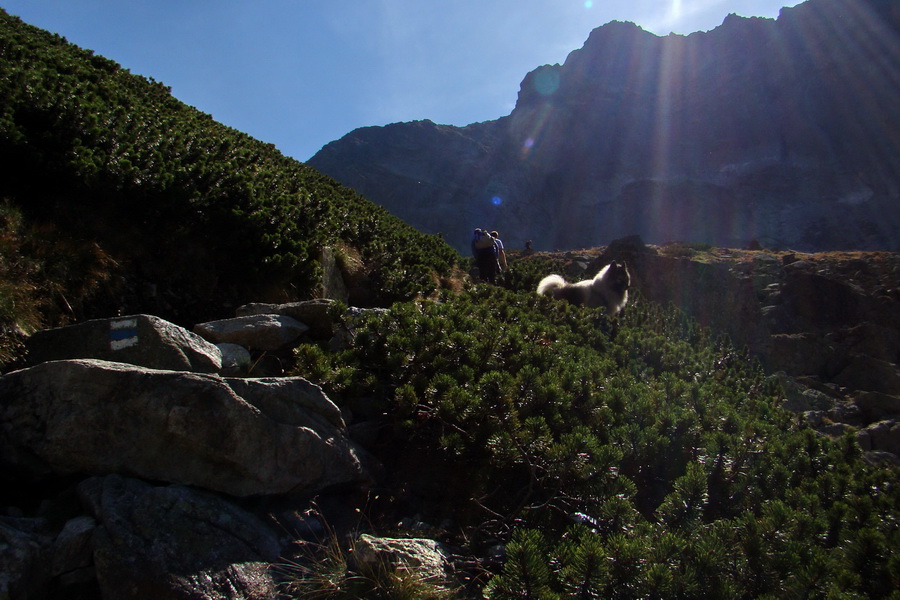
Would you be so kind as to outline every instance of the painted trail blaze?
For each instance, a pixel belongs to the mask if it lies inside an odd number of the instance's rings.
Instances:
[[[125,320],[111,321],[109,336],[111,350],[119,350],[136,345],[138,342],[137,324],[136,319],[123,319]]]

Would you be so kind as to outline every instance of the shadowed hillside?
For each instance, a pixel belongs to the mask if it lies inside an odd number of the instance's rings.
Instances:
[[[283,156],[276,148],[216,122],[212,117],[178,101],[163,84],[132,74],[116,63],[0,12],[0,161],[4,166],[0,198],[22,213],[18,231],[8,233],[25,239],[19,247],[36,264],[35,285],[44,285],[48,278],[89,267],[109,274],[91,290],[78,289],[75,281],[61,281],[47,310],[67,319],[122,312],[149,311],[182,321],[202,319],[222,306],[253,300],[306,299],[318,293],[322,278],[322,250],[329,247],[359,263],[358,271],[380,295],[365,299],[366,303],[385,302],[430,292],[458,259],[456,253],[436,237],[421,234],[358,195],[311,168]]]

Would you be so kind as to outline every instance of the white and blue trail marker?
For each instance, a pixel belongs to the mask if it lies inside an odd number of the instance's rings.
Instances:
[[[109,335],[110,343],[110,349],[114,351],[130,347],[138,343],[137,319],[124,319],[111,322]]]

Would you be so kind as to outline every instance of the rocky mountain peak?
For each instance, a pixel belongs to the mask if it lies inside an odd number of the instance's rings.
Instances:
[[[572,51],[562,65],[542,65],[524,76],[515,108],[508,117],[462,128],[441,125],[425,131],[417,124],[400,124],[353,133],[331,144],[310,160],[311,165],[352,187],[424,232],[439,233],[460,251],[467,253],[471,227],[487,226],[500,231],[507,246],[522,247],[527,239],[539,250],[598,246],[623,235],[638,234],[652,244],[682,239],[740,248],[755,239],[766,247],[805,250],[894,250],[900,247],[900,223],[895,208],[900,197],[900,62],[897,10],[882,0],[811,0],[782,12],[777,20],[731,15],[713,31],[659,37],[631,23],[613,22],[594,29],[582,48]]]

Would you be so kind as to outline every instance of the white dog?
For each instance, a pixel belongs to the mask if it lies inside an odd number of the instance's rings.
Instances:
[[[542,279],[537,288],[537,293],[541,295],[549,295],[557,299],[565,300],[577,306],[583,305],[593,308],[604,306],[611,317],[617,315],[627,303],[631,278],[627,266],[623,263],[614,262],[606,266],[598,272],[594,278],[568,284],[560,275],[553,274]]]

